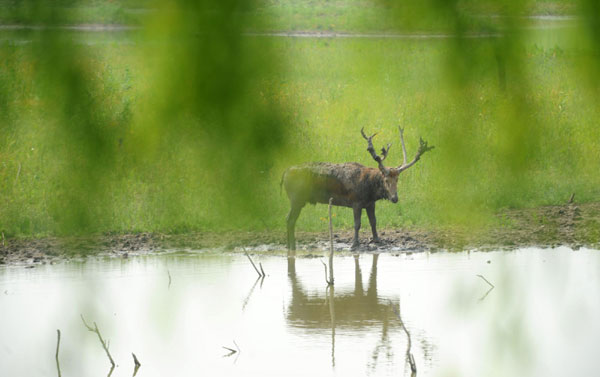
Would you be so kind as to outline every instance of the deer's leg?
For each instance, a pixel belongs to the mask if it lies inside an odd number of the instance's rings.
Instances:
[[[290,211],[287,216],[287,244],[288,250],[292,251],[296,250],[295,233],[295,225],[297,218],[298,218],[303,207],[303,204],[292,203]]]
[[[351,248],[353,250],[359,247],[359,232],[361,225],[362,208],[360,207],[355,207],[353,208],[354,214],[354,237],[353,242]]]
[[[358,254],[354,254],[355,270],[355,287],[354,292],[355,296],[359,297],[363,295],[362,273],[361,270],[359,262],[359,256]]]
[[[375,203],[374,203],[367,207],[366,206],[367,217],[368,215],[369,223],[370,223],[373,236],[373,242],[378,243],[380,242],[380,240],[377,233],[376,226],[375,207]]]

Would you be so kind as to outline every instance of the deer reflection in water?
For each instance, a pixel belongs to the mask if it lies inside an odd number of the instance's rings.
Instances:
[[[308,295],[296,273],[295,257],[288,258],[288,274],[292,291],[291,301],[287,310],[286,319],[291,326],[320,331],[327,329],[331,329],[331,354],[332,366],[335,366],[335,339],[336,329],[363,329],[381,326],[381,336],[371,355],[370,369],[376,368],[380,354],[383,353],[390,362],[393,358],[393,349],[391,345],[389,334],[390,329],[396,328],[400,334],[400,323],[392,310],[390,302],[379,298],[377,290],[377,266],[379,255],[374,253],[366,292],[363,288],[362,273],[358,255],[354,255],[354,289],[350,291],[341,291],[335,292],[333,286],[328,287],[325,296]]]

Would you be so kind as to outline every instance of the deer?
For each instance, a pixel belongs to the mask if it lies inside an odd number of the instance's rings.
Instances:
[[[352,208],[354,216],[354,234],[351,250],[359,249],[359,231],[361,227],[362,209],[366,211],[373,235],[372,242],[381,243],[376,227],[375,204],[378,200],[383,199],[398,203],[397,185],[399,174],[416,164],[424,154],[434,148],[421,138],[418,150],[412,162],[407,162],[407,154],[404,139],[404,128],[398,126],[403,154],[403,163],[397,167],[386,167],[383,163],[388,156],[391,144],[381,149],[381,155],[377,154],[372,141],[377,133],[367,136],[362,127],[361,135],[367,142],[367,150],[379,168],[367,167],[355,162],[337,164],[324,162],[315,162],[289,167],[283,174],[279,185],[284,187],[290,202],[290,210],[287,216],[287,247],[289,251],[296,251],[295,224],[303,208],[307,203],[314,204],[319,203],[328,204],[331,197],[332,205]]]

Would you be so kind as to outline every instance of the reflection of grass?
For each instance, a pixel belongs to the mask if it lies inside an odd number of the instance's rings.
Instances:
[[[256,96],[291,110],[286,116],[291,129],[291,150],[263,171],[267,186],[256,200],[264,203],[265,213],[257,216],[254,223],[246,223],[233,217],[223,220],[229,208],[217,178],[206,174],[200,162],[191,159],[209,140],[190,140],[184,135],[161,141],[162,148],[149,158],[134,151],[146,130],[143,122],[155,94],[150,87],[154,63],[152,55],[140,60],[141,48],[107,42],[90,48],[85,60],[101,111],[97,116],[106,127],[117,161],[101,183],[107,194],[87,203],[96,221],[95,231],[151,231],[184,232],[191,230],[215,230],[224,227],[265,228],[282,230],[288,204],[284,194],[279,195],[279,179],[286,166],[306,161],[355,161],[374,167],[358,131],[364,125],[370,133],[377,131],[376,147],[388,141],[394,142],[387,163],[401,163],[396,125],[405,125],[408,153],[413,155],[419,135],[437,147],[400,178],[399,186],[400,203],[378,202],[377,215],[381,227],[464,222],[475,224],[489,219],[475,213],[492,213],[502,208],[520,208],[563,203],[576,191],[578,201],[598,200],[600,177],[597,167],[599,144],[596,127],[597,109],[590,103],[573,67],[579,56],[576,51],[558,50],[553,43],[524,46],[524,68],[531,79],[525,97],[540,128],[535,144],[527,146],[528,165],[513,172],[523,179],[511,182],[511,174],[496,161],[512,151],[503,139],[507,113],[514,110],[510,98],[499,90],[491,42],[483,40],[471,44],[481,59],[465,87],[452,87],[442,79],[450,74],[441,63],[447,58],[448,46],[441,41],[366,40],[275,40],[280,60],[288,64],[285,76],[261,78]],[[34,77],[35,62],[22,46],[0,45],[0,57],[13,57],[16,63],[9,66],[10,59],[0,59],[0,90],[14,111],[0,115],[5,123],[15,127],[4,129],[0,153],[1,229],[8,235],[44,234],[57,232],[55,223],[69,207],[70,179],[58,173],[72,156],[61,155],[61,142],[40,94],[40,84]],[[306,206],[297,226],[301,230],[323,230],[325,206]],[[335,209],[334,228],[352,226],[351,210]],[[459,137],[463,150],[455,151],[455,137]],[[247,44],[261,43],[259,39],[248,39]]]

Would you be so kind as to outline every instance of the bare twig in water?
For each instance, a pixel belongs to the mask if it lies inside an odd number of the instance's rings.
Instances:
[[[328,211],[329,215],[329,228],[330,244],[329,267],[329,279],[328,284],[330,285],[334,285],[333,261],[334,248],[333,245],[333,239],[332,216],[332,206],[333,198],[330,198],[329,201]]]
[[[321,260],[322,265],[323,264],[325,272],[325,279],[329,287],[334,285],[333,268],[333,243],[332,220],[332,204],[333,198],[330,198],[329,203],[329,225],[330,243],[329,266],[329,278],[327,272],[327,264]]]
[[[411,353],[408,354],[409,361],[411,368],[412,375],[413,377],[416,376],[416,371],[417,373],[416,366],[416,365],[413,354]]]
[[[169,270],[167,270],[168,276],[168,289],[170,289],[171,284],[172,280],[171,275]]]
[[[96,322],[94,322],[94,328],[93,328],[87,324],[83,316],[81,314],[81,318],[85,326],[88,330],[97,334],[102,346],[106,353],[110,361],[113,368],[114,370],[115,364],[115,363],[109,351],[107,343],[106,343],[102,337],[98,328]],[[112,368],[109,374],[109,376],[112,372]]]
[[[333,285],[333,282],[328,278],[327,269],[327,264],[321,260],[320,260],[324,267],[324,270],[325,280],[328,285],[329,286]]]
[[[487,292],[479,299],[479,301],[483,301],[487,296],[494,288],[492,287],[487,290],[489,291],[485,291]]]
[[[259,262],[260,270],[262,274],[263,279],[266,275],[263,268],[262,263]]]
[[[416,375],[417,370],[413,355],[412,356],[411,349],[412,343],[410,334],[405,325],[401,317],[400,310],[400,304],[398,304],[398,309],[397,311],[390,299],[389,303],[392,309],[398,318],[401,324],[402,328],[407,335],[408,343],[406,354],[406,357],[410,365],[413,375]]]
[[[245,249],[244,247],[243,249],[245,254],[251,263],[253,267],[259,276],[259,277],[263,277],[264,276],[258,269],[250,256]]]
[[[331,359],[332,367],[335,368],[335,333],[336,325],[334,293],[334,285],[328,285],[327,289],[329,294],[325,297],[328,297],[328,301],[330,314],[331,332]]]
[[[229,351],[229,353],[225,355],[224,356],[224,357],[228,357],[234,354],[239,353],[237,354],[241,353],[241,351],[239,347],[235,341],[234,339],[233,342],[235,346],[236,346],[237,350],[227,347],[223,346],[221,347]]]
[[[245,299],[243,303],[242,310],[243,311],[244,311],[251,297],[256,286],[260,279],[262,282],[262,278],[260,277],[258,278],[257,278],[250,291]]]
[[[57,367],[58,377],[61,377],[61,372],[59,362],[59,357],[58,359],[59,353],[60,341],[61,337],[61,333],[59,329],[57,329],[57,341],[56,352],[55,356],[56,362]]]
[[[134,369],[133,376],[135,377],[137,373],[139,368],[140,368],[141,364],[137,358],[135,354],[136,353],[132,353],[132,355],[134,362]]]
[[[485,282],[493,288],[495,288],[495,286],[487,280],[484,276],[480,275],[475,275],[477,276],[484,280]]]
[[[485,277],[481,275],[476,275],[485,281],[490,287],[488,291],[479,299],[479,301],[483,301],[487,296],[495,287],[493,284],[488,281]]]

